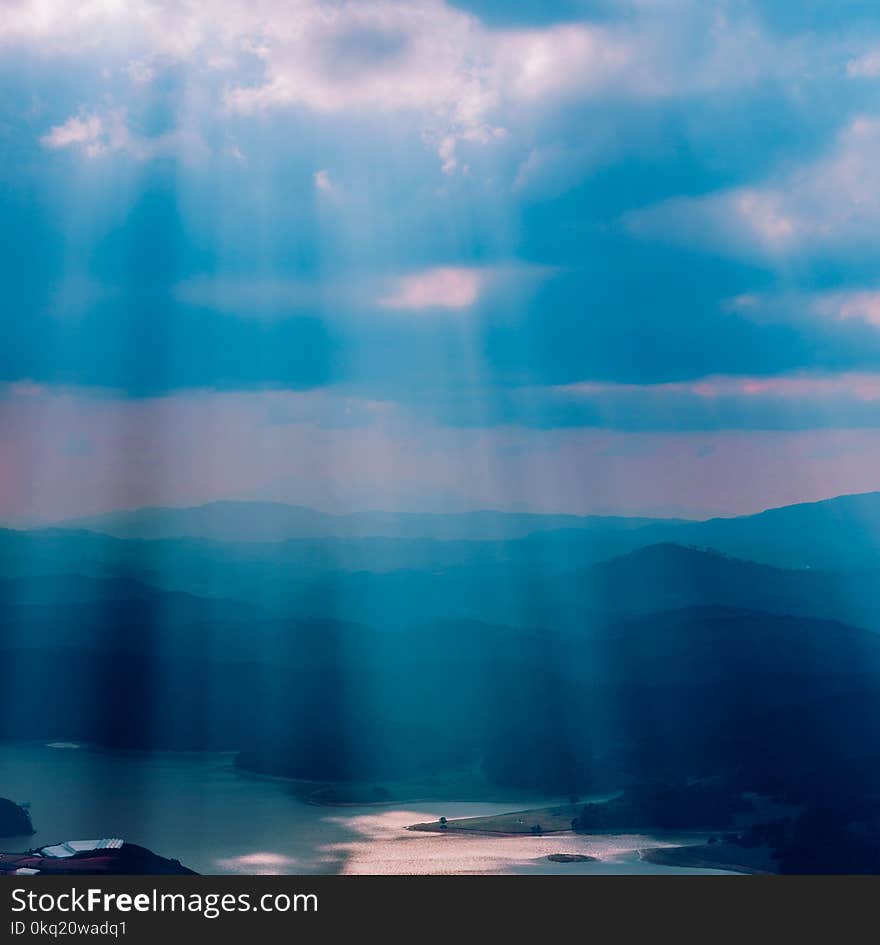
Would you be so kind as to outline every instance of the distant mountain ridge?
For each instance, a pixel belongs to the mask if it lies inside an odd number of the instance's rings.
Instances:
[[[773,613],[810,615],[880,630],[880,596],[875,591],[880,573],[880,494],[874,493],[779,509],[744,518],[643,524],[644,520],[584,519],[593,526],[536,532],[508,540],[363,537],[296,538],[273,542],[237,541],[184,537],[121,539],[100,532],[62,528],[28,531],[0,530],[0,576],[18,580],[55,575],[56,586],[10,587],[2,596],[21,602],[25,593],[35,602],[58,597],[60,575],[132,581],[166,590],[255,603],[273,612],[360,620],[395,628],[429,620],[466,617],[519,626],[558,626],[579,631],[603,619],[690,606],[713,605],[749,607]],[[88,588],[67,577],[67,599],[139,596],[138,587],[119,585]],[[536,516],[514,516],[520,528]]]
[[[97,532],[121,538],[153,539],[186,537],[222,541],[276,542],[302,538],[356,538],[360,537],[421,538],[440,540],[512,540],[537,532],[576,529],[630,530],[673,520],[655,518],[483,511],[451,513],[427,513],[371,511],[341,514],[327,513],[301,506],[270,502],[224,500],[197,506],[178,508],[152,507],[114,512],[53,523],[53,527]]]
[[[503,543],[506,547],[486,550],[486,557],[549,561],[554,568],[579,567],[655,544],[671,544],[709,548],[741,558],[785,568],[851,569],[880,567],[880,491],[776,508],[752,515],[699,521],[487,511],[448,514],[367,512],[337,515],[276,503],[222,501],[189,508],[145,508],[65,521],[52,528],[59,534],[76,530],[131,540],[187,539],[238,544],[289,544],[281,556],[296,555],[295,542],[418,542]],[[433,555],[447,568],[457,556],[422,544],[413,547],[422,568]],[[315,545],[311,555],[330,549],[329,557],[362,554],[353,545]],[[407,566],[407,551],[395,565],[393,552],[386,569]],[[481,557],[481,551],[461,555],[462,561]],[[363,555],[369,571],[372,551]],[[388,544],[379,547],[385,555],[393,547]]]
[[[870,492],[770,509],[753,515],[733,518],[715,518],[700,522],[677,523],[671,527],[651,524],[639,532],[644,544],[666,541],[709,547],[751,560],[791,567],[819,567],[842,568],[874,566],[880,562],[880,492]]]

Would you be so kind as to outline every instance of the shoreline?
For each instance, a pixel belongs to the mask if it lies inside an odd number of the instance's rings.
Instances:
[[[571,825],[582,802],[575,804],[566,802],[540,807],[522,809],[487,815],[409,824],[406,829],[419,832],[434,833],[461,833],[473,835],[500,836],[536,836],[555,835],[568,832],[573,833]]]
[[[622,827],[611,830],[580,832],[572,830],[569,825],[561,826],[560,822],[575,810],[578,805],[561,805],[553,808],[539,808],[483,817],[468,817],[442,823],[438,821],[411,824],[403,828],[408,831],[432,834],[446,834],[500,839],[532,836],[536,838],[568,836],[581,839],[618,833],[651,833],[655,845],[663,834],[650,827]],[[718,833],[717,828],[705,827],[675,832],[676,844],[669,846],[650,846],[651,840],[636,851],[639,859],[647,863],[684,869],[707,869],[739,874],[775,874],[777,869],[770,850],[765,847],[746,847],[729,843],[708,843],[706,839]],[[532,827],[542,822],[547,825],[538,831]]]
[[[639,851],[639,857],[647,862],[662,865],[685,868],[718,869],[745,875],[776,875],[775,864],[765,848],[748,848],[726,844],[711,845],[701,844],[690,846],[651,848]],[[721,848],[716,852],[715,846]]]
[[[541,837],[528,835],[534,814],[522,814],[523,808],[546,809],[547,799],[536,798],[519,806],[515,797],[500,797],[500,803],[452,803],[446,795],[432,803],[326,810],[294,800],[291,786],[278,778],[245,776],[215,756],[205,763],[196,756],[168,765],[168,755],[102,752],[100,756],[75,750],[53,750],[41,745],[28,750],[7,750],[2,758],[9,794],[32,800],[38,834],[24,843],[4,844],[11,851],[87,836],[118,836],[166,856],[175,857],[196,871],[207,875],[271,873],[308,875],[337,872],[410,874],[497,873],[569,874],[679,872],[675,867],[638,864],[641,849],[670,842],[695,844],[701,837],[646,835],[622,838],[582,837],[565,830]],[[442,816],[480,826],[480,817],[501,817],[520,808],[509,820],[524,820],[515,830],[468,836],[468,830],[457,831],[446,841],[435,832],[410,832],[405,825]],[[120,796],[115,786],[120,783],[151,786],[143,807]],[[188,812],[199,807],[205,815],[194,819]],[[582,855],[594,855],[600,862],[579,860]],[[222,821],[229,828],[218,834],[216,823]],[[321,785],[301,784],[304,793]],[[565,860],[548,860],[551,854],[563,855]],[[568,813],[565,806],[550,809]],[[261,810],[255,823],[253,809]],[[539,815],[546,828],[553,826]],[[42,775],[33,781],[35,769]]]
[[[506,831],[452,826],[445,828],[435,827],[433,823],[406,825],[404,829],[409,831],[442,834],[460,834],[472,836],[479,836],[505,838],[516,838],[526,836],[556,836],[567,834],[578,836],[574,831],[562,829],[550,829],[544,830],[539,834],[532,834],[527,831]]]

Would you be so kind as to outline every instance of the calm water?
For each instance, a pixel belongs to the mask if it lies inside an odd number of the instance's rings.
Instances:
[[[0,745],[0,795],[29,804],[37,833],[34,837],[0,840],[3,849],[20,850],[68,839],[118,836],[174,858],[200,873],[652,873],[685,873],[678,869],[639,861],[638,848],[684,843],[683,838],[630,835],[594,837],[563,836],[492,838],[410,832],[403,828],[419,821],[500,813],[521,808],[523,804],[430,802],[376,807],[320,808],[298,801],[284,782],[237,773],[228,754],[117,753],[78,748]],[[557,864],[546,861],[547,854],[568,852],[601,857],[597,863]],[[551,802],[536,799],[534,807]]]

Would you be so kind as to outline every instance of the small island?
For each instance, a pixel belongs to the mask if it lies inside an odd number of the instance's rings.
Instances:
[[[555,853],[547,856],[546,859],[552,862],[566,864],[570,863],[593,862],[599,861],[597,857],[584,854]]]

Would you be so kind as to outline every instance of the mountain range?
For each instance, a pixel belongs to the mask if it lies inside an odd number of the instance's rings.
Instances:
[[[511,540],[537,532],[576,529],[629,530],[664,521],[660,519],[485,511],[462,513],[392,513],[377,511],[343,514],[332,514],[304,507],[273,502],[247,501],[218,501],[199,506],[176,508],[152,507],[120,511],[55,523],[57,527],[98,532],[121,538],[157,539],[186,537],[220,541],[276,542],[304,538],[352,538],[375,537],[407,539],[462,540]]]
[[[513,514],[329,516],[293,507],[224,502],[187,510],[149,509],[29,530],[0,529],[0,736],[91,741],[126,747],[237,749],[241,765],[257,770],[319,779],[404,777],[478,762],[495,783],[566,792],[613,786],[626,778],[723,775],[749,787],[802,795],[820,767],[851,771],[854,784],[880,775],[874,719],[880,706],[880,612],[878,543],[880,494],[870,493],[707,522]]]
[[[145,508],[59,522],[54,527],[69,531],[86,531],[127,539],[193,539],[229,543],[293,543],[307,539],[351,541],[360,539],[409,541],[502,543],[513,547],[504,551],[514,557],[545,553],[597,559],[659,542],[705,547],[761,562],[796,568],[848,568],[880,565],[880,493],[873,492],[772,509],[753,515],[700,521],[482,511],[448,514],[367,512],[347,515],[333,515],[297,506],[259,502],[217,502],[191,508]]]

